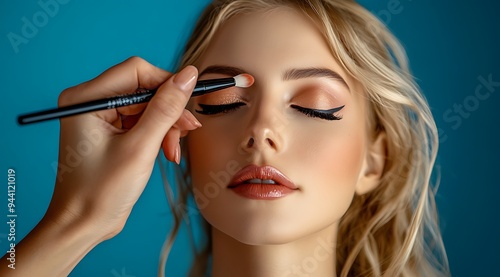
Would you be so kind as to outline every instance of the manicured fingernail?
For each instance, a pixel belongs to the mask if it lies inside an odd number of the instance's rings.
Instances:
[[[180,163],[180,155],[181,153],[180,146],[181,145],[177,144],[175,152],[175,158],[174,158],[176,163],[179,165]]]
[[[192,93],[192,88],[194,85],[195,80],[196,82],[196,76],[197,72],[196,68],[191,66],[188,66],[176,74],[173,81],[178,87],[181,90],[190,94]]]
[[[198,129],[198,128],[202,127],[201,123],[200,123],[196,121],[189,121],[189,126],[186,126],[186,130],[190,130],[189,131]]]
[[[192,113],[188,112],[186,113],[189,119],[190,123],[192,123],[195,127],[200,128],[198,127],[202,127],[202,125]]]
[[[200,128],[198,127],[202,127],[202,125],[196,118],[194,122],[193,120],[193,124],[197,127]]]

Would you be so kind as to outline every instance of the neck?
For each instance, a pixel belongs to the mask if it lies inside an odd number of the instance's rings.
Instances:
[[[335,265],[336,258],[335,248],[337,229],[335,224],[317,233],[311,235],[289,243],[277,245],[248,245],[242,243],[212,227],[213,263],[212,277],[232,276],[251,277],[257,276],[261,277],[288,276],[336,276]]]

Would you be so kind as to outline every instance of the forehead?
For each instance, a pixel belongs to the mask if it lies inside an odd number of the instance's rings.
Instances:
[[[333,57],[325,40],[318,29],[310,19],[292,8],[281,7],[269,11],[235,15],[230,20],[226,21],[216,34],[205,54],[198,65],[200,71],[210,65],[228,65],[241,67],[251,74],[257,74],[263,70],[267,73],[281,73],[290,68],[323,67],[333,69],[347,79],[348,77]]]

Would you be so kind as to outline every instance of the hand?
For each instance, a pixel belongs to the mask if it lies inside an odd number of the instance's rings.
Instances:
[[[54,193],[46,216],[56,223],[64,224],[74,221],[83,221],[94,226],[97,232],[105,239],[112,237],[121,231],[133,207],[149,180],[159,149],[163,145],[166,157],[171,161],[179,162],[180,156],[179,138],[201,125],[191,113],[184,109],[195,85],[198,73],[195,67],[189,66],[173,76],[168,72],[158,68],[137,57],[133,57],[109,69],[94,79],[63,91],[59,98],[59,107],[117,95],[133,93],[137,88],[153,89],[159,86],[158,91],[149,103],[90,113],[61,119],[59,161],[57,178]]]

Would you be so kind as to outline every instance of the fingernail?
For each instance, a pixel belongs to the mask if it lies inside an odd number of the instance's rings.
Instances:
[[[196,118],[193,122],[193,123],[197,128],[202,127],[202,125]]]
[[[186,113],[189,118],[189,120],[194,126],[198,128],[201,127],[202,127],[202,125],[197,119],[191,112],[187,112],[189,113]]]
[[[179,165],[180,163],[180,155],[181,149],[180,151],[180,146],[181,145],[177,144],[175,152],[175,158],[174,156],[175,162]]]
[[[188,66],[176,74],[173,81],[178,87],[180,89],[185,92],[187,92],[190,94],[195,81],[197,72],[196,68],[191,66]]]

